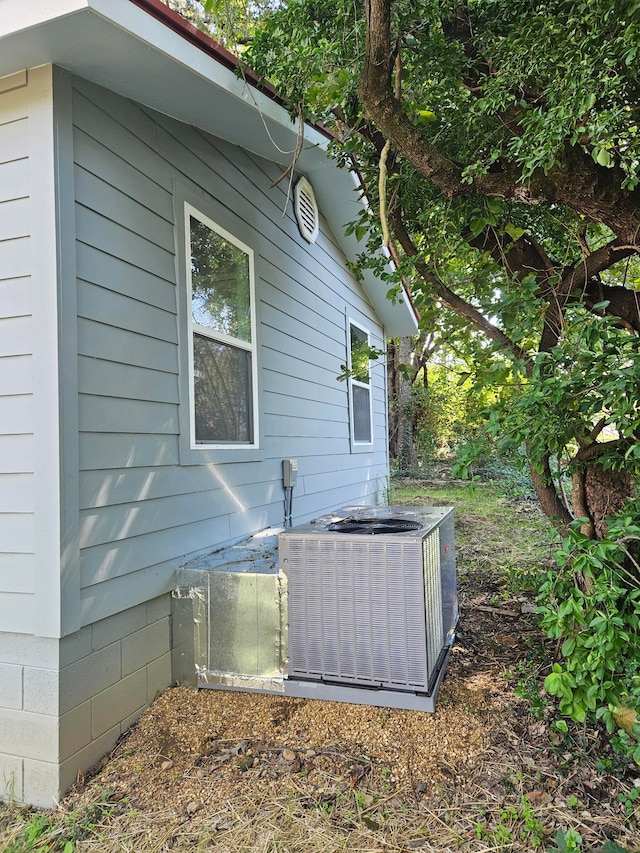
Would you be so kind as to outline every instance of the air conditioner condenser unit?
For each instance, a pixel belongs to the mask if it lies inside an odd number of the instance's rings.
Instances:
[[[289,529],[268,529],[233,545],[196,558],[182,567],[172,599],[173,674],[180,683],[217,689],[243,690],[433,712],[454,639],[458,615],[453,509],[449,508],[392,506],[378,507],[349,506]]]
[[[279,567],[286,576],[288,591],[288,673],[286,693],[294,694],[432,711],[454,639],[458,613],[452,508],[388,506],[384,507],[347,507],[279,534]]]

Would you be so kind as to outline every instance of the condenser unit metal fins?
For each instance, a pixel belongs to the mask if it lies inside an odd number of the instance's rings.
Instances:
[[[354,541],[354,537],[335,536],[327,540],[322,537],[290,538],[288,555],[289,675],[303,677],[318,677],[328,681],[345,682],[369,686],[427,690],[430,671],[428,662],[423,584],[422,542],[402,542]],[[438,595],[432,606],[441,610],[441,599],[433,582],[432,595]],[[436,630],[442,633],[442,619],[440,615]],[[431,535],[438,549],[438,531]],[[440,648],[433,655],[434,666]]]
[[[424,593],[426,624],[427,652],[427,659],[429,663],[430,679],[438,662],[445,635],[443,629],[443,609],[440,556],[440,529],[437,528],[423,540],[424,580]]]
[[[452,582],[442,583],[442,524],[453,517],[450,509],[437,508],[419,513],[416,509],[387,507],[358,511],[364,524],[357,524],[358,514],[349,517],[349,523],[333,523],[327,518],[283,532],[279,538],[280,561],[288,583],[288,673],[290,678],[318,680],[325,683],[430,694],[438,675],[444,652],[451,646],[454,626],[444,624],[443,612],[457,620],[457,605],[443,603],[443,591],[450,593]],[[415,530],[390,531],[394,516],[400,520],[409,516],[420,521]],[[379,535],[366,535],[366,524]],[[444,526],[449,537],[452,533],[452,523]],[[336,514],[348,513],[348,507]],[[447,550],[454,544],[446,541]]]

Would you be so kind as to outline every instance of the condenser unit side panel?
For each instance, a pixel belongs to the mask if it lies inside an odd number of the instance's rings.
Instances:
[[[453,510],[450,510],[443,520],[440,527],[440,563],[443,627],[447,645],[453,644],[459,614],[457,588],[457,580],[455,546],[454,517]]]
[[[442,594],[440,574],[440,529],[436,527],[423,541],[423,564],[425,595],[427,654],[430,673],[434,670],[444,643],[444,635],[442,613]]]

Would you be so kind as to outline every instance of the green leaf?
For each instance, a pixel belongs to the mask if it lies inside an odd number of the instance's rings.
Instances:
[[[470,220],[469,226],[472,236],[475,237],[479,235],[484,230],[488,223],[486,218],[482,217],[475,217]]]
[[[609,152],[606,148],[598,148],[594,150],[594,159],[597,164],[608,168],[612,166],[613,162],[612,158]]]
[[[505,227],[505,232],[515,241],[519,240],[525,233],[525,230],[512,224],[513,223],[508,223]]]

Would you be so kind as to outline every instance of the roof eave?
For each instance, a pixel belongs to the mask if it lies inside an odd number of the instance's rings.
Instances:
[[[288,166],[298,141],[298,128],[271,87],[259,85],[256,79],[247,80],[237,75],[237,60],[223,48],[157,0],[28,0],[0,0],[0,77],[28,67],[51,63],[158,111],[224,139],[269,160]],[[312,182],[321,208],[348,260],[355,261],[360,247],[353,236],[344,234],[344,226],[358,216],[361,202],[353,183],[327,152],[328,137],[320,128],[305,125],[303,146],[295,167]],[[417,330],[417,315],[409,299],[394,303],[387,299],[385,284],[367,273],[362,284],[389,336],[414,334]]]

